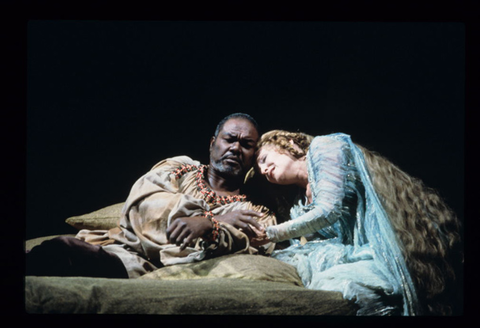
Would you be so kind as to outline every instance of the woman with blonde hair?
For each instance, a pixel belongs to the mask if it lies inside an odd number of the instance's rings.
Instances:
[[[282,207],[289,205],[289,220],[280,224],[266,228],[266,240],[276,242],[289,241],[290,246],[275,251],[272,256],[296,267],[306,288],[337,291],[343,293],[344,298],[355,301],[359,307],[357,315],[451,315],[456,302],[450,293],[458,291],[454,288],[456,265],[461,268],[462,257],[460,247],[460,223],[453,211],[446,205],[435,191],[404,172],[385,158],[354,143],[348,135],[341,133],[315,137],[303,133],[274,130],[264,134],[259,141],[257,155],[257,169],[271,184],[294,186],[300,191],[292,203],[282,202],[278,204],[280,213]]]

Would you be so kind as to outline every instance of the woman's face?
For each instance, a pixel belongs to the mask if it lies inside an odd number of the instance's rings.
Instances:
[[[270,183],[285,185],[296,184],[298,179],[298,173],[300,166],[300,160],[299,160],[288,154],[279,151],[278,148],[272,145],[262,146],[257,157],[257,166],[261,174],[265,176]]]

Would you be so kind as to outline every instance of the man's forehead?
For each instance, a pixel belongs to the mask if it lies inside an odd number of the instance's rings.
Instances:
[[[233,118],[226,121],[220,133],[236,135],[241,135],[242,137],[256,139],[258,138],[258,132],[254,125],[249,121],[244,119]]]

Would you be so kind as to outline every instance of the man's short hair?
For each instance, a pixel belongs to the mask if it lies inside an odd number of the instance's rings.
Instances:
[[[259,134],[260,134],[259,128],[258,124],[254,118],[248,114],[244,113],[233,113],[223,118],[218,124],[216,128],[214,136],[217,137],[219,133],[223,127],[226,122],[231,119],[238,118],[244,119],[250,121],[254,126]]]

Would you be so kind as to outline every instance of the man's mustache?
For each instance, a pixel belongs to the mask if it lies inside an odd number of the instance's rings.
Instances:
[[[221,157],[222,162],[223,160],[228,159],[233,160],[237,162],[243,167],[243,164],[240,158],[239,157],[232,154],[227,154]]]

